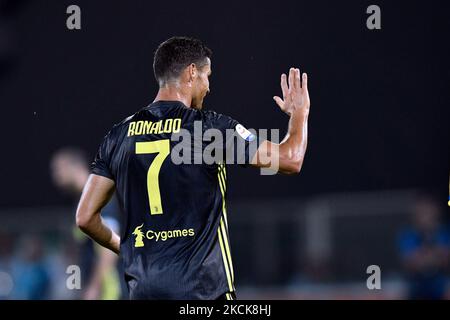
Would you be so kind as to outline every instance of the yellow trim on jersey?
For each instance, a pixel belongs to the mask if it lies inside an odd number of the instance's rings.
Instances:
[[[228,225],[226,214],[225,198],[226,184],[224,176],[226,176],[225,171],[225,165],[220,164],[218,174],[219,186],[221,191],[222,197],[222,206],[223,216],[220,221],[219,231],[219,238],[222,242],[221,241],[222,254],[225,258],[224,262],[227,270],[228,270],[227,277],[230,276],[231,279],[229,279],[228,280],[230,286],[230,280],[231,280],[231,286],[230,291],[234,291],[233,282],[234,284],[234,270],[231,257],[230,245],[229,244],[229,239],[227,235]]]
[[[225,180],[226,178],[226,166],[227,165],[223,164],[218,165],[220,166],[222,170],[221,171],[223,172]]]
[[[222,196],[222,209],[224,214],[225,222],[227,228],[228,230],[228,225],[226,207],[225,202],[226,182],[226,172],[225,165],[219,165],[218,177],[219,181],[219,185],[221,190]]]
[[[231,257],[231,253],[229,243],[228,244],[229,239],[228,239],[224,224],[223,219],[221,219],[220,224],[221,224],[221,228],[224,239],[225,248],[229,265],[229,266],[231,273],[232,282],[234,283],[234,270]]]
[[[227,280],[230,292],[231,291],[233,291],[233,286],[229,270],[226,256],[225,255],[223,242],[221,233],[219,227],[218,232],[219,242],[220,244],[223,260],[226,273]]]

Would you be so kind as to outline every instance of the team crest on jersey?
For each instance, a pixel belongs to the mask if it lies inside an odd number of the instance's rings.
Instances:
[[[253,134],[243,126],[241,124],[237,124],[235,128],[235,129],[240,136],[245,140],[250,142],[254,140],[255,139],[255,135]]]

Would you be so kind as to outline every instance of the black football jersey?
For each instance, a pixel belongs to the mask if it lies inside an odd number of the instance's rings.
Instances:
[[[247,165],[252,158],[260,142],[256,136],[230,117],[211,111],[195,110],[178,101],[158,101],[142,109],[113,127],[104,139],[92,165],[92,173],[115,180],[116,195],[124,215],[121,236],[120,254],[131,299],[215,299],[228,292],[234,292],[234,274],[228,230],[228,220],[225,200],[227,192],[227,176],[226,165],[232,163]],[[216,158],[214,162],[206,161],[206,155]]]

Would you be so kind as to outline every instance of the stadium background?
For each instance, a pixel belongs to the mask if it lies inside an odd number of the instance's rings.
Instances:
[[[52,186],[49,170],[50,155],[63,146],[78,146],[93,156],[102,138],[113,124],[151,102],[157,90],[152,71],[152,55],[158,44],[172,35],[190,35],[201,39],[213,50],[211,94],[205,101],[206,107],[231,116],[250,128],[280,128],[284,133],[288,118],[278,110],[272,99],[279,91],[279,75],[291,66],[298,66],[309,74],[312,105],[309,126],[309,145],[302,173],[298,176],[260,176],[257,170],[229,168],[229,196],[230,232],[238,288],[242,298],[406,298],[407,279],[398,248],[399,233],[410,224],[417,193],[425,192],[434,194],[444,216],[443,225],[448,224],[449,164],[449,76],[447,39],[449,29],[448,6],[443,0],[427,4],[404,1],[364,1],[220,2],[80,1],[1,0],[0,5],[0,93],[2,150],[1,154],[0,239],[0,298],[13,298],[14,286],[25,281],[11,268],[31,242],[37,244],[40,258],[48,270],[52,290],[45,299],[71,298],[65,289],[64,258],[73,252],[67,241],[72,232],[74,202]],[[382,272],[382,290],[369,291],[366,287],[366,267],[373,264],[380,265]],[[71,3],[81,6],[82,30],[70,31],[66,28],[66,9]],[[382,30],[368,30],[366,9],[371,3],[381,6]]]

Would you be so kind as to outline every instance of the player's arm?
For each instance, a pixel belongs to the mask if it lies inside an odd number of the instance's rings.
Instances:
[[[288,83],[284,73],[281,77],[281,86],[283,95],[283,99],[277,96],[274,99],[282,111],[288,114],[290,117],[287,134],[280,144],[267,141],[262,142],[252,160],[251,165],[257,167],[264,167],[277,168],[279,173],[292,174],[299,173],[302,166],[307,146],[307,140],[308,130],[307,130],[310,102],[307,84],[307,76],[304,72],[300,80],[300,73],[299,69],[290,68]]]
[[[118,256],[114,252],[96,244],[94,250],[96,258],[92,274],[85,290],[83,298],[86,300],[96,300],[102,298],[102,287],[107,275],[113,271],[116,267]],[[110,201],[106,207],[102,209],[103,220],[110,229],[114,232],[118,232],[119,224],[117,220],[111,216],[108,216],[108,210],[110,215],[112,210],[118,210]]]
[[[120,250],[120,237],[108,227],[103,221],[101,215],[101,210],[109,201],[114,191],[115,184],[113,180],[99,175],[91,174],[85,186],[77,209],[76,218],[76,224],[80,229],[100,245],[109,249],[118,254]]]

